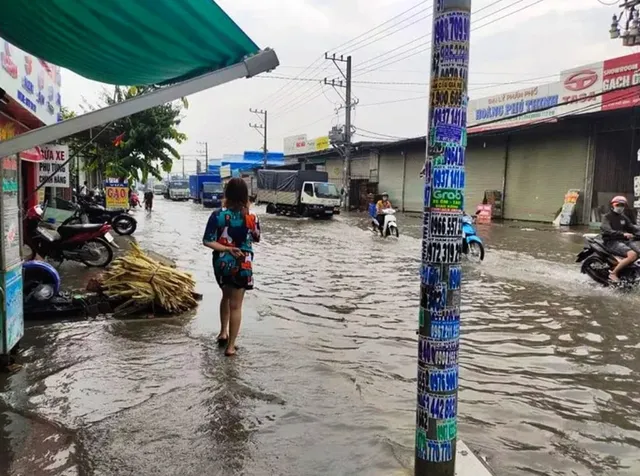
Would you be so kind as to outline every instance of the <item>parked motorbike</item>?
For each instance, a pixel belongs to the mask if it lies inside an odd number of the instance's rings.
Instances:
[[[102,224],[106,223],[111,225],[114,231],[120,235],[130,235],[134,233],[137,228],[137,221],[124,209],[108,210],[103,206],[79,198],[77,202],[77,206],[74,214],[63,222],[62,225],[89,224]]]
[[[397,212],[393,209],[390,208],[382,210],[382,215],[384,215],[384,221],[382,225],[382,232],[384,237],[394,236],[399,238],[399,231],[397,225],[395,214]]]
[[[463,243],[462,252],[471,259],[482,261],[484,258],[485,252],[482,240],[477,236],[472,217],[465,214],[462,219]]]
[[[110,244],[114,239],[110,232],[112,228],[109,224],[104,223],[96,224],[61,224],[55,231],[42,225],[44,210],[40,205],[36,205],[27,211],[26,224],[26,241],[32,251],[31,259],[38,255],[44,258],[49,258],[59,262],[66,260],[77,261],[91,267],[105,267],[113,260],[113,251]]]
[[[581,272],[600,284],[606,286],[613,284],[609,278],[609,274],[623,258],[614,255],[608,251],[601,236],[597,234],[584,234],[585,245],[582,251],[578,255],[576,259],[576,263],[581,263]],[[640,260],[624,268],[620,273],[620,285],[625,286],[629,286],[637,284],[640,280]]]

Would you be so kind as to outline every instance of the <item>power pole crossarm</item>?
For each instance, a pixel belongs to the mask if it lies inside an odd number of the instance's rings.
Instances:
[[[250,108],[249,111],[261,117],[262,120],[262,124],[249,124],[250,127],[258,131],[263,137],[263,169],[267,167],[268,150],[267,146],[268,132],[267,126],[268,114],[266,110],[261,110]]]
[[[460,260],[463,249],[462,229],[465,176],[466,122],[471,0],[433,0],[433,12],[430,91],[430,105],[428,115],[427,148],[423,173],[425,178],[418,343],[418,364],[415,451],[415,476],[455,476],[456,459],[459,367],[458,363],[461,303],[461,269]]]

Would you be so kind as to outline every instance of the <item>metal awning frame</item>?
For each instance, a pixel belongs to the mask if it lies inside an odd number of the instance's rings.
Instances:
[[[239,79],[252,77],[264,72],[271,71],[280,64],[275,51],[267,48],[237,64],[182,82],[167,86],[137,97],[48,126],[36,129],[7,140],[0,142],[0,157],[5,157],[17,154],[22,151],[59,140],[90,128],[109,123],[113,121],[181,98],[195,93]]]

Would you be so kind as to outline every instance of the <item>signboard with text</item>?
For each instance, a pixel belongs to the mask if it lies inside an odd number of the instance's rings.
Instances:
[[[45,145],[40,147],[43,159],[38,164],[38,172],[40,184],[56,172],[51,179],[47,181],[45,187],[66,188],[70,187],[70,183],[69,164],[64,164],[69,158],[69,149],[67,145]]]
[[[7,95],[16,101],[24,108],[47,125],[55,124],[61,120],[61,97],[60,93],[61,79],[61,68],[41,60],[29,54],[0,38],[0,87],[6,91]]]
[[[548,84],[519,90],[490,97],[469,101],[467,116],[467,125],[471,133],[488,130],[505,128],[534,123],[555,121],[560,89],[559,83]]]
[[[106,209],[129,209],[128,188],[128,182],[122,182],[116,179],[109,179],[104,182],[105,190]]]
[[[284,143],[283,150],[285,156],[322,151],[330,148],[329,136],[323,136],[312,139],[308,139],[306,134],[300,134],[302,135],[291,136],[284,138]]]
[[[12,268],[2,273],[3,280],[0,284],[3,288],[4,294],[3,306],[0,310],[0,353],[7,354],[12,350],[24,335],[23,293],[22,270],[22,264],[19,263]]]

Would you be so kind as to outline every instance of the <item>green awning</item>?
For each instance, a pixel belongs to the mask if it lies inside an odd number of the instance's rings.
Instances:
[[[108,84],[133,85],[168,84],[191,78],[241,62],[244,57],[258,52],[259,48],[213,0],[0,0],[0,37],[41,59],[71,70],[87,78]]]

